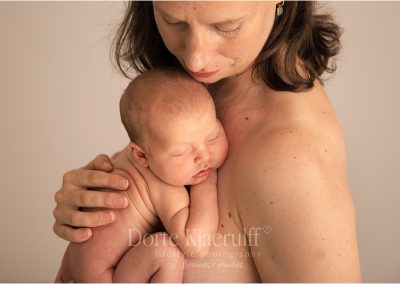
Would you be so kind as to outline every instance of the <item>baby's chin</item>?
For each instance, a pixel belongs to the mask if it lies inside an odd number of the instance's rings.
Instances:
[[[203,182],[207,179],[209,175],[199,178],[192,178],[190,182],[185,185],[187,185],[191,186],[199,184]]]

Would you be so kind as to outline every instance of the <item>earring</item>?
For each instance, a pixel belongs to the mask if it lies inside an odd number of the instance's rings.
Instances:
[[[276,15],[277,17],[283,14],[284,6],[283,8],[284,4],[284,1],[280,1],[282,2],[277,3],[276,8]]]

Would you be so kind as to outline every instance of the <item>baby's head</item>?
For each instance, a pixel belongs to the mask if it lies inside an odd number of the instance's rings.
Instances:
[[[222,125],[217,118],[212,98],[204,86],[191,78],[181,70],[166,67],[151,70],[141,74],[131,81],[121,98],[120,105],[121,119],[127,131],[131,141],[129,148],[132,157],[141,167],[149,167],[155,175],[168,184],[178,186],[198,184],[206,179],[211,171],[221,166],[225,159],[228,151],[228,143]]]

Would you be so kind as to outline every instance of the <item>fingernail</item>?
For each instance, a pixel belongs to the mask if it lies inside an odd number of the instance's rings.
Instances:
[[[119,197],[117,201],[116,200],[116,205],[119,207],[126,207],[127,201],[125,197]]]
[[[106,212],[108,213],[105,213],[102,215],[102,219],[105,221],[112,221],[113,219],[113,217],[111,213],[110,212]]]
[[[119,183],[121,187],[121,188],[125,189],[125,187],[126,189],[129,183],[128,180],[124,179],[122,181],[121,179]]]
[[[111,167],[111,164],[107,162],[103,162],[103,167]]]
[[[83,238],[86,238],[90,236],[91,234],[91,230],[83,230],[82,233],[81,232]]]

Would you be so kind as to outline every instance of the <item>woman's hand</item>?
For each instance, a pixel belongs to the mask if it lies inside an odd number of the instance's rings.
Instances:
[[[72,170],[64,174],[62,186],[60,190],[55,193],[56,208],[52,212],[56,220],[53,227],[54,232],[60,237],[68,241],[77,242],[82,242],[90,238],[92,234],[91,227],[102,226],[111,223],[115,220],[115,213],[111,210],[102,210],[94,212],[84,212],[79,210],[80,207],[89,208],[124,208],[128,206],[128,200],[124,195],[114,192],[105,192],[88,189],[103,188],[118,190],[126,190],[129,184],[128,180],[118,175],[109,173],[114,169],[110,159],[107,155],[99,155],[83,168]]]

